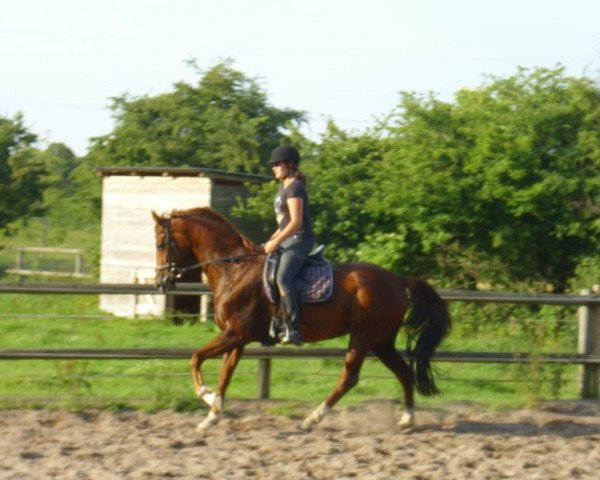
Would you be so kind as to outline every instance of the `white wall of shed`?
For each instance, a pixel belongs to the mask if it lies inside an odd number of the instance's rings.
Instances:
[[[195,177],[129,176],[120,176],[116,175],[103,177],[102,208],[102,225],[100,279],[101,283],[148,283],[153,281],[155,265],[155,249],[154,222],[151,215],[152,209],[160,214],[169,212],[175,209],[184,209],[211,205],[211,179],[199,176]],[[100,308],[119,316],[132,317],[139,315],[163,315],[165,306],[163,295],[136,296],[132,295],[102,295],[100,299]]]

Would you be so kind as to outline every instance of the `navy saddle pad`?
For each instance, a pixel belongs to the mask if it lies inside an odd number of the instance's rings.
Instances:
[[[303,303],[321,303],[327,301],[331,296],[333,292],[333,265],[319,254],[309,256],[305,264],[299,273],[295,281],[296,291],[300,292],[300,301]],[[277,288],[274,284],[275,273],[274,270],[277,266],[278,260],[278,253],[268,255],[263,272],[263,281],[265,292],[270,302],[275,303],[275,299],[279,297],[278,295]]]

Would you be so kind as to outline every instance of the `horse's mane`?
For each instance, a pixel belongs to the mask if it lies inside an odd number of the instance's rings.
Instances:
[[[188,209],[178,209],[171,211],[169,216],[172,218],[191,218],[195,217],[206,220],[220,227],[230,231],[234,235],[241,237],[244,245],[249,251],[258,252],[262,250],[247,237],[239,232],[230,220],[220,213],[209,207],[195,207]]]
[[[180,217],[198,217],[212,222],[217,224],[221,224],[236,232],[237,234],[237,230],[230,220],[223,215],[211,208],[207,207],[196,207],[194,208],[177,210],[173,210],[170,214],[171,218]]]

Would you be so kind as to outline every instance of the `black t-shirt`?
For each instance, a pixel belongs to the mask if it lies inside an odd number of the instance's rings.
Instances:
[[[301,198],[303,201],[303,212],[302,225],[296,234],[301,239],[314,237],[312,222],[310,215],[309,201],[307,191],[303,183],[297,180],[293,180],[287,187],[281,185],[275,197],[274,206],[278,224],[278,228],[282,230],[290,223],[290,215],[287,200],[291,198]]]

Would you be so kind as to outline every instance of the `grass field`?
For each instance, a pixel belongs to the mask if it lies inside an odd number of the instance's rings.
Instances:
[[[19,406],[84,408],[91,405],[102,408],[197,409],[187,360],[1,360],[0,365],[0,404],[5,407]],[[206,343],[218,333],[213,323],[186,323],[179,325],[160,319],[128,319],[109,317],[98,310],[98,297],[94,295],[48,295],[9,294],[0,296],[0,348],[196,348]],[[434,405],[441,402],[479,402],[497,408],[528,405],[543,399],[577,398],[579,369],[574,366],[544,366],[536,362],[524,365],[437,363],[436,379],[443,395],[435,398],[416,397],[419,404]],[[452,308],[455,319],[453,333],[439,349],[446,351],[576,352],[577,338],[575,315],[558,321],[550,315],[564,315],[563,311],[545,311],[548,320],[517,320],[511,316],[499,321],[500,312],[494,308],[468,309],[456,303]],[[342,364],[342,359],[314,360],[281,360],[272,363],[271,398],[287,403],[316,404],[325,398],[336,383]],[[340,403],[347,405],[371,399],[401,399],[401,386],[377,360],[367,360],[363,369],[360,382]],[[256,398],[258,361],[249,359],[241,361],[228,392],[229,398],[242,399]],[[218,359],[206,361],[203,371],[208,384],[215,386],[220,363]],[[320,347],[344,348],[348,338],[342,338],[302,348]],[[397,348],[405,347],[400,335]]]

